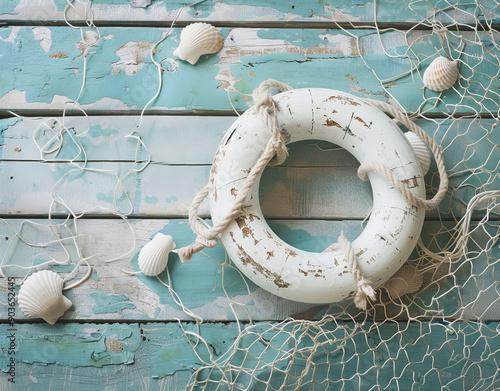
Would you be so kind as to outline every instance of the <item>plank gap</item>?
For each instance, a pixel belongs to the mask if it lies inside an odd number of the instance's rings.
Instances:
[[[218,116],[239,118],[233,110],[192,110],[188,111],[170,110],[156,110],[152,109],[145,112],[143,116],[197,116],[214,117]],[[63,110],[51,109],[47,110],[41,109],[28,109],[14,110],[0,109],[0,119],[12,118],[13,116],[10,112],[14,113],[21,117],[32,118],[42,118],[61,117]],[[454,119],[467,118],[496,119],[495,115],[491,113],[482,113],[460,112],[452,114],[447,114],[438,112],[425,113],[425,117],[417,117],[425,119]],[[87,116],[94,116],[99,117],[104,116],[108,117],[129,116],[141,116],[141,110],[132,110],[128,111],[122,110],[91,110],[85,110]],[[80,110],[68,110],[66,112],[66,117],[85,117]],[[408,112],[409,117],[416,114],[413,112]],[[242,115],[245,111],[238,111],[238,115]]]
[[[354,217],[350,216],[339,218],[332,218],[324,217],[320,218],[310,217],[294,217],[272,216],[264,216],[266,220],[297,221],[336,221],[340,222],[345,221],[364,221],[366,218]],[[127,220],[189,220],[189,215],[161,215],[157,214],[153,215],[146,215],[132,214],[126,216]],[[0,214],[0,219],[11,220],[17,220],[21,219],[28,220],[36,220],[34,219],[48,220],[47,214],[16,214]],[[87,214],[77,220],[94,220],[98,219],[107,220],[122,220],[121,218],[114,215],[94,214]],[[432,217],[426,217],[425,222],[456,222],[457,220],[451,217],[444,218]],[[66,219],[68,215],[60,213],[51,213],[51,219]],[[485,217],[472,216],[470,221],[482,221]],[[492,221],[500,221],[500,216],[496,219],[492,219]],[[201,216],[203,218],[210,219],[210,216]]]
[[[213,20],[209,22],[216,27],[221,28],[238,28],[242,27],[253,28],[263,28],[284,29],[291,28],[324,29],[337,30],[358,28],[387,29],[415,30],[432,31],[433,27],[422,24],[423,22],[366,22],[353,21],[349,22],[328,20],[316,21],[219,21]],[[132,21],[98,20],[94,21],[97,27],[137,27],[168,28],[171,26],[173,19],[166,19],[162,21]],[[63,20],[54,20],[50,21],[34,20],[4,19],[0,21],[0,27],[19,26],[27,26],[66,27],[69,25]],[[452,31],[476,31],[476,27],[482,27],[482,30],[486,31],[481,20],[477,20],[476,24],[468,23],[462,23],[453,25]],[[174,28],[182,28],[196,21],[181,21],[174,23]],[[87,23],[83,20],[70,20],[71,24],[78,27],[87,27]],[[491,24],[491,29],[496,30],[500,29],[500,24]]]

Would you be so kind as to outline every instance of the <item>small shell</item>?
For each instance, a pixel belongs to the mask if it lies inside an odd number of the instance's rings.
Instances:
[[[29,318],[42,318],[48,323],[52,325],[72,306],[72,302],[62,294],[64,282],[62,278],[56,273],[48,270],[44,270],[35,273],[28,277],[22,285],[20,289],[18,298],[19,306],[23,314]]]
[[[158,232],[153,239],[143,247],[139,254],[138,263],[139,263],[139,267],[142,273],[148,276],[155,276],[161,273],[166,268],[168,257],[170,252],[175,249],[175,244],[172,237]]]
[[[399,271],[394,274],[386,283],[384,286],[386,288],[389,295],[391,299],[395,299],[405,294],[413,293],[419,290],[422,285],[423,280],[423,276],[417,273],[417,269],[413,265],[406,264],[401,267]]]
[[[452,87],[458,79],[459,73],[457,61],[452,61],[445,57],[438,57],[428,66],[424,73],[423,78],[424,86],[433,91],[440,92]]]
[[[181,41],[178,47],[173,54],[183,60],[187,61],[193,65],[197,62],[200,56],[204,54],[216,53],[223,47],[223,39],[222,35],[218,29],[211,25],[206,23],[193,23],[183,29],[181,35]]]
[[[422,140],[419,136],[412,132],[408,132],[404,134],[412,146],[415,152],[420,165],[424,176],[426,175],[429,170],[431,162],[430,152],[426,144]]]

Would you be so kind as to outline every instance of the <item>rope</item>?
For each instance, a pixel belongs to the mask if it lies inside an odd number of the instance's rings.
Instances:
[[[281,164],[286,158],[288,153],[280,131],[277,115],[278,108],[269,91],[273,87],[283,92],[292,89],[285,84],[272,79],[268,79],[260,84],[253,94],[255,109],[270,133],[270,138],[263,152],[249,174],[227,214],[211,228],[204,226],[198,214],[199,207],[208,195],[209,191],[209,184],[205,185],[203,189],[196,195],[190,207],[189,214],[190,227],[198,235],[193,243],[178,250],[178,254],[182,262],[186,262],[191,259],[192,255],[208,247],[215,247],[218,242],[218,235],[241,213],[242,207],[255,181],[259,175],[268,164]],[[448,180],[442,156],[441,147],[419,127],[415,124],[402,112],[385,103],[368,99],[363,100],[390,114],[398,121],[402,123],[419,136],[432,150],[436,159],[441,180],[438,192],[432,200],[425,200],[411,193],[408,187],[401,183],[396,175],[382,163],[374,161],[363,164],[358,170],[358,176],[364,180],[368,179],[367,172],[372,171],[379,173],[413,205],[427,209],[431,209],[435,207],[441,202],[448,187]],[[375,300],[376,296],[370,280],[364,277],[357,262],[356,254],[350,241],[342,234],[336,243],[327,248],[324,252],[340,249],[348,265],[348,269],[356,281],[357,289],[354,299],[355,306],[366,311],[368,299]]]
[[[376,161],[372,161],[362,164],[358,170],[358,176],[363,180],[368,180],[368,172],[375,172],[383,176],[386,181],[400,192],[405,198],[409,202],[416,207],[428,210],[436,208],[443,199],[448,189],[448,179],[442,153],[442,149],[434,140],[409,118],[406,113],[399,110],[387,103],[370,99],[362,99],[366,102],[389,114],[398,122],[403,124],[411,131],[421,138],[431,149],[436,161],[440,178],[440,184],[437,192],[432,199],[427,200],[413,194],[407,186],[401,182],[397,176],[383,164]]]
[[[253,94],[256,109],[259,115],[265,124],[271,136],[263,152],[249,174],[238,193],[237,197],[233,202],[227,214],[210,229],[203,227],[198,220],[198,210],[201,203],[208,195],[209,185],[207,185],[198,193],[190,207],[189,216],[191,227],[197,235],[195,242],[178,250],[178,254],[182,262],[187,262],[196,253],[207,247],[216,247],[218,240],[218,236],[227,226],[231,222],[241,213],[242,207],[256,179],[272,159],[274,164],[280,164],[286,159],[287,151],[283,140],[281,136],[277,115],[278,108],[269,91],[270,88],[275,88],[283,92],[292,89],[284,83],[269,79],[260,84]],[[276,155],[275,159],[272,158]]]
[[[338,238],[338,242],[333,244],[322,252],[331,252],[340,249],[345,258],[345,260],[348,266],[348,270],[353,276],[357,285],[357,291],[354,297],[354,302],[357,308],[365,311],[367,307],[368,299],[375,300],[376,296],[375,290],[373,288],[370,280],[365,278],[362,273],[357,262],[357,258],[351,242],[342,233]]]

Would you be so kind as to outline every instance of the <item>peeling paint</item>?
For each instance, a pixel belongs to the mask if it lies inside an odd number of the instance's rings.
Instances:
[[[52,44],[52,40],[51,35],[52,33],[50,29],[45,27],[37,27],[32,29],[34,39],[40,41],[40,45],[45,52],[46,53],[48,53]]]
[[[119,56],[120,60],[117,62],[110,64],[114,67],[110,74],[117,74],[123,71],[125,75],[133,75],[144,67],[144,61],[148,56],[150,51],[153,46],[153,42],[147,42],[143,40],[139,42],[129,42],[119,48],[115,53]]]
[[[128,302],[128,297],[122,294],[110,294],[97,292],[93,292],[91,295],[96,302],[96,303],[92,308],[92,313],[96,314],[107,313],[121,313],[125,309],[131,309],[135,308],[135,304],[131,302]]]
[[[42,324],[17,324],[16,339],[17,344],[15,357],[16,361],[30,364],[37,363],[44,365],[51,364],[59,364],[71,367],[102,367],[107,365],[130,364],[134,362],[136,353],[142,341],[138,324],[104,324],[100,325],[64,324],[49,325],[41,323]],[[7,371],[9,357],[5,354],[0,354],[0,367],[3,371]],[[5,337],[0,343],[3,351],[8,351]],[[9,325],[0,325],[0,329],[6,329]]]

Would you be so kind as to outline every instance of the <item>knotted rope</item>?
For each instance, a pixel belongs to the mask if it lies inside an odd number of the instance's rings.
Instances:
[[[322,252],[328,252],[340,250],[344,256],[348,266],[348,270],[353,276],[357,285],[357,291],[354,297],[354,302],[357,308],[362,310],[366,310],[368,299],[375,300],[376,296],[375,291],[371,284],[370,280],[364,277],[358,265],[356,254],[352,246],[352,244],[342,233],[338,238],[338,242],[333,244]]]
[[[222,218],[211,228],[207,228],[200,223],[198,216],[198,210],[201,203],[207,196],[209,191],[208,183],[196,196],[191,205],[189,212],[189,219],[192,229],[197,235],[195,242],[178,250],[178,254],[182,262],[186,262],[196,253],[207,247],[215,247],[218,241],[218,236],[227,226],[231,222],[241,213],[242,207],[256,179],[272,159],[274,164],[280,164],[286,159],[287,153],[284,141],[281,136],[277,115],[278,108],[269,91],[270,88],[275,88],[283,92],[291,89],[288,85],[271,79],[261,83],[253,94],[256,110],[266,126],[271,136],[263,152],[247,177],[226,215]],[[276,155],[275,159],[272,158]]]
[[[435,158],[440,178],[440,182],[438,190],[432,199],[427,200],[413,194],[408,186],[401,182],[397,176],[383,164],[377,161],[372,161],[362,164],[358,169],[358,176],[363,180],[368,180],[368,172],[372,171],[382,175],[387,182],[404,196],[406,200],[416,207],[428,210],[436,208],[443,199],[448,189],[448,178],[442,154],[442,148],[426,133],[421,128],[408,118],[407,114],[395,108],[387,103],[370,99],[362,99],[366,102],[389,114],[399,123],[403,124],[411,131],[421,138],[423,142],[430,147]]]
[[[207,247],[215,247],[218,242],[218,235],[241,213],[243,205],[256,179],[268,164],[277,165],[282,163],[286,158],[288,153],[280,129],[277,117],[278,108],[269,91],[273,87],[283,92],[291,89],[288,85],[272,79],[268,79],[260,84],[254,92],[255,109],[266,126],[270,134],[270,138],[264,150],[242,185],[227,214],[223,217],[212,227],[205,226],[198,215],[199,206],[209,194],[209,183],[195,197],[190,207],[189,214],[190,226],[197,235],[195,242],[177,251],[182,262],[186,262],[196,253]],[[408,200],[411,204],[428,210],[434,208],[441,202],[448,187],[448,180],[442,156],[441,147],[418,126],[409,119],[406,114],[383,102],[367,99],[363,99],[367,102],[392,115],[395,120],[405,125],[422,139],[431,149],[435,157],[441,179],[439,189],[433,199],[425,200],[412,194],[409,189],[400,181],[396,175],[380,162],[373,161],[361,165],[358,170],[358,176],[364,180],[368,179],[367,173],[372,170],[380,174]],[[358,265],[356,255],[351,243],[341,234],[336,242],[323,252],[340,249],[348,266],[348,270],[353,276],[357,285],[357,291],[354,298],[354,303],[359,309],[366,310],[368,299],[374,300],[376,296],[370,280],[364,277]]]

